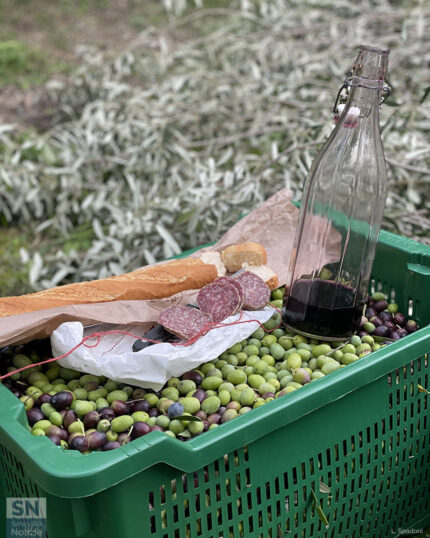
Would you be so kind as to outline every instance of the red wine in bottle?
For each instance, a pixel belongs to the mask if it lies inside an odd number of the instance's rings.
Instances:
[[[357,302],[357,290],[342,284],[327,280],[317,279],[304,279],[295,281],[289,294],[285,298],[282,313],[283,321],[289,326],[294,327],[295,331],[307,335],[331,340],[338,339],[346,339],[353,335],[359,327],[365,303],[364,299]]]

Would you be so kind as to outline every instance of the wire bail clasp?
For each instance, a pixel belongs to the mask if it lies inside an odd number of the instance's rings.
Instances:
[[[369,85],[365,82],[358,82],[355,77],[346,77],[338,92],[333,109],[333,113],[335,114],[335,118],[338,119],[344,106],[342,106],[342,109],[339,113],[339,105],[344,105],[349,95],[351,87],[365,87],[371,89],[378,89],[373,85]],[[380,105],[382,105],[389,96],[391,92],[391,87],[387,82],[383,82],[381,90],[381,100]],[[341,95],[344,90],[346,91],[345,95]]]

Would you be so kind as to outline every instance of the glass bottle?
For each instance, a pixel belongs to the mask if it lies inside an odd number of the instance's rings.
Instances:
[[[384,82],[388,64],[389,51],[362,45],[354,65],[352,77],[346,80],[343,87],[349,87],[349,96],[335,127],[313,163],[304,187],[297,229],[289,269],[291,279],[285,295],[282,313],[283,320],[288,327],[301,334],[323,340],[343,340],[354,334],[359,327],[366,297],[376,244],[382,220],[386,197],[386,169],[379,125],[379,110],[382,94],[388,89]]]

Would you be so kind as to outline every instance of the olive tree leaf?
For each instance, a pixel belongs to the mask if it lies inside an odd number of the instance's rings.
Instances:
[[[30,284],[34,287],[35,287],[42,270],[43,266],[43,261],[42,257],[38,251],[36,251],[33,256],[32,259],[31,266],[29,274],[29,278]]]
[[[415,189],[411,187],[407,189],[407,199],[415,205],[419,205],[421,202],[421,196],[419,192]]]
[[[172,419],[179,420],[190,421],[190,422],[194,421],[198,422],[202,422],[202,420],[200,418],[193,415],[187,416],[189,415],[182,415],[178,416],[172,417]]]
[[[329,528],[329,524],[328,520],[323,511],[321,505],[320,505],[313,489],[314,488],[311,488],[311,492],[314,505],[314,507],[317,513],[320,520],[322,521],[326,528]]]
[[[420,101],[420,105],[421,104],[426,100],[430,93],[430,86],[428,86],[424,91],[423,95]]]

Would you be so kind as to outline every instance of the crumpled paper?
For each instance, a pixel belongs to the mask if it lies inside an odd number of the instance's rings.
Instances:
[[[262,311],[245,311],[225,319],[223,324],[239,321],[249,322],[215,328],[201,337],[194,343],[187,346],[173,345],[169,343],[154,344],[136,352],[131,351],[136,338],[123,334],[112,334],[103,336],[95,347],[80,346],[66,357],[57,361],[60,365],[95,375],[103,375],[116,381],[154,390],[160,390],[171,377],[177,377],[215,358],[237,342],[246,339],[261,325],[256,320],[263,324],[277,311],[267,305]],[[104,327],[100,325],[84,328],[81,322],[67,322],[59,326],[51,336],[51,343],[54,356],[60,356],[68,352],[81,342],[83,338],[97,331],[114,330],[125,331],[141,337],[146,331],[142,326],[124,325]],[[91,345],[97,343],[96,339],[85,342]]]

